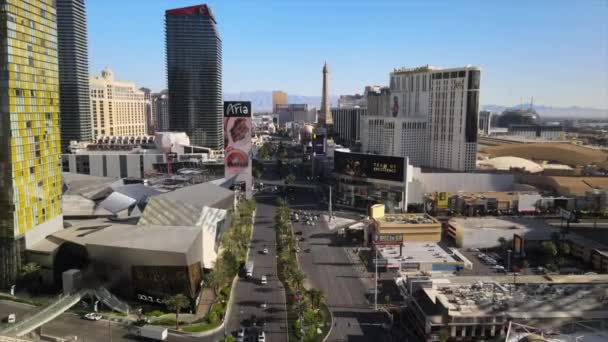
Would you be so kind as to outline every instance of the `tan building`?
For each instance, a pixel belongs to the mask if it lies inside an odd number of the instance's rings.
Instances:
[[[130,82],[114,80],[113,73],[108,67],[101,72],[101,76],[94,76],[90,78],[90,94],[93,135],[96,138],[100,136],[142,136],[147,134],[145,110],[145,102],[144,93],[138,89],[134,83]]]
[[[272,92],[272,100],[273,112],[277,113],[276,112],[277,105],[286,105],[288,102],[288,94],[285,92],[278,90],[276,90]]]
[[[374,243],[383,244],[400,244],[404,242],[439,242],[441,239],[441,223],[434,218],[424,213],[388,214],[384,214],[384,205],[378,204],[370,207],[370,214],[374,227]]]

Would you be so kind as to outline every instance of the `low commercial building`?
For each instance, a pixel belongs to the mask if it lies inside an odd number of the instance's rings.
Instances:
[[[436,243],[410,242],[404,242],[400,244],[387,243],[383,241],[374,242],[374,248],[378,254],[378,264],[387,268],[395,270],[404,274],[416,274],[420,272],[439,273],[453,273],[463,269],[472,269],[473,265],[466,257],[453,248],[447,248]]]
[[[198,168],[209,174],[223,176],[223,152],[204,147],[190,145],[190,138],[184,132],[158,132],[153,136],[106,136],[97,138],[93,143],[83,142],[73,142],[70,146],[72,153],[62,155],[62,171],[104,177],[125,178],[125,177],[142,179],[147,178],[159,173],[176,173],[181,167]]]
[[[441,223],[429,215],[423,213],[385,214],[384,212],[385,206],[382,204],[378,204],[371,207],[370,212],[374,227],[374,236],[373,240],[375,243],[390,242],[439,242],[441,239]]]
[[[557,276],[553,277],[533,276],[521,276],[514,282],[513,276],[435,278],[427,276],[407,276],[397,279],[397,285],[408,303],[404,320],[411,324],[421,339],[425,341],[440,341],[440,335],[447,335],[450,341],[473,341],[494,339],[506,335],[509,322],[520,323],[556,330],[562,325],[579,320],[608,320],[608,303],[605,296],[608,289],[608,278],[604,276]]]
[[[455,194],[449,197],[449,202],[448,207],[451,212],[469,216],[473,216],[491,214],[508,214],[520,212],[527,212],[532,213],[537,211],[541,198],[540,194],[533,192],[477,192],[461,193]]]

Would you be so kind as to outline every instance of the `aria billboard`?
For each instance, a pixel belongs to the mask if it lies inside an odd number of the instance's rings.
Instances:
[[[252,169],[250,156],[252,147],[251,138],[252,131],[251,108],[251,102],[245,101],[224,101],[224,125],[225,147],[225,177],[230,178],[236,176],[235,182],[244,182],[246,189],[246,197],[251,198],[252,178]]]
[[[404,175],[405,159],[400,157],[366,154],[343,152],[336,151],[334,157],[334,172],[339,174],[361,178],[372,178],[376,179],[400,182],[404,182]]]

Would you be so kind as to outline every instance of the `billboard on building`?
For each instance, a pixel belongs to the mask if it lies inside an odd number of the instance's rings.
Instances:
[[[326,153],[326,136],[327,135],[314,133],[313,136],[312,142],[313,146],[313,153],[317,156],[324,156]]]
[[[515,255],[521,255],[524,249],[524,238],[517,234],[514,234],[513,241],[513,247]]]
[[[367,154],[344,152],[336,151],[334,155],[334,172],[339,174],[362,178],[372,178],[376,179],[400,182],[404,182],[404,172],[405,158],[399,157]]]
[[[449,204],[449,193],[445,192],[436,192],[435,194],[436,208],[444,209],[448,208]]]
[[[225,147],[225,177],[230,178],[236,176],[235,182],[245,182],[246,194],[247,199],[251,197],[252,179],[251,151],[252,149],[251,137],[252,133],[251,106],[251,102],[245,101],[224,101],[224,125]]]

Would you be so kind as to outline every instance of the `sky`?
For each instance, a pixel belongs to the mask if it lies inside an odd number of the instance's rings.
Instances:
[[[233,92],[280,89],[295,95],[321,95],[322,67],[326,60],[330,71],[330,94],[335,95],[361,93],[366,85],[388,85],[389,72],[398,67],[413,67],[428,64],[439,67],[455,67],[470,64],[482,67],[481,104],[514,105],[534,97],[534,104],[608,108],[608,0],[467,1],[463,0],[366,0],[277,0],[273,1],[249,0],[208,0],[215,14],[223,44],[223,92]],[[113,69],[116,79],[132,81],[156,91],[166,88],[164,21],[164,10],[200,4],[192,0],[87,0],[90,74],[98,74],[106,65]]]

